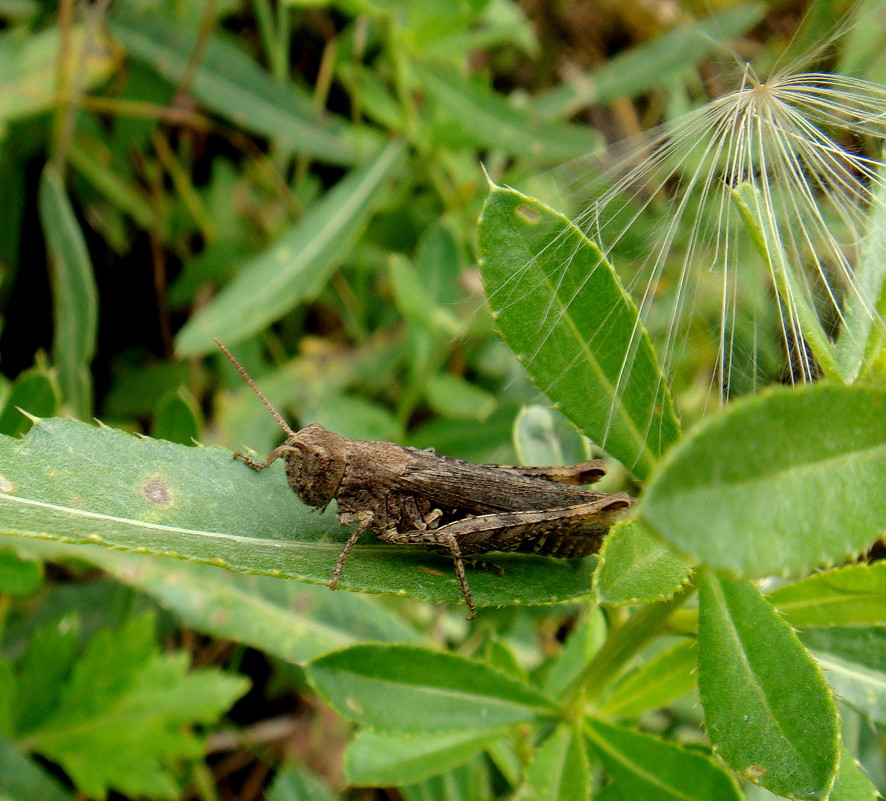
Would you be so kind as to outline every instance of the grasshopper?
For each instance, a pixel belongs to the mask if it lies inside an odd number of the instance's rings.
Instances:
[[[609,494],[583,488],[606,475],[602,460],[591,460],[571,466],[526,467],[473,463],[385,441],[361,441],[342,437],[315,423],[294,432],[227,348],[215,341],[285,432],[287,440],[260,462],[238,451],[233,456],[256,470],[264,470],[282,456],[289,485],[302,502],[322,512],[333,499],[337,501],[337,518],[343,526],[357,526],[338,555],[329,586],[335,590],[349,554],[362,535],[370,531],[387,544],[416,545],[450,556],[472,621],[477,615],[464,567],[499,567],[475,561],[471,557],[495,551],[533,553],[557,557],[581,558],[597,551],[618,512],[630,506],[632,499],[624,492]]]

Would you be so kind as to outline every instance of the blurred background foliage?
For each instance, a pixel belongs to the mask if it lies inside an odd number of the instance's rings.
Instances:
[[[737,55],[767,62],[784,50],[800,23],[809,38],[824,35],[848,3],[641,2],[630,0],[289,0],[60,2],[0,0],[0,433],[24,434],[31,416],[70,415],[186,444],[198,441],[267,452],[280,438],[273,420],[214,349],[213,336],[227,343],[294,427],[316,421],[348,437],[388,439],[478,461],[514,461],[514,424],[522,408],[543,402],[493,329],[476,266],[476,224],[489,176],[572,210],[569,192],[550,168],[673,117],[717,93],[717,65]],[[310,700],[295,700],[304,678],[285,660],[204,636],[162,615],[157,627],[168,643],[193,652],[199,664],[232,663],[254,679],[249,711],[233,719],[257,728],[259,746],[236,748],[238,737],[218,731],[216,775],[194,770],[190,787],[203,797],[259,797],[281,755],[275,737],[285,728],[287,748],[339,785],[342,726]],[[125,621],[152,603],[138,592],[74,567],[34,576],[12,560],[1,612],[6,620],[13,595],[26,598],[7,621],[14,648],[60,612],[76,610],[81,633],[116,625],[119,642],[145,642],[149,626]],[[691,417],[708,388],[716,355],[719,300],[715,281],[672,374],[677,403]],[[552,612],[506,611],[491,619],[520,652],[541,652],[556,638],[559,622]],[[875,81],[886,78],[881,26],[861,26],[851,32],[840,65]],[[554,414],[541,422],[568,461],[580,457],[582,444]],[[310,776],[281,777],[274,798],[324,797]],[[449,622],[414,612],[441,640],[453,635]],[[657,223],[653,215],[631,231],[640,244]],[[297,726],[288,728],[276,717],[298,707]],[[211,621],[189,619],[202,631],[213,631]],[[310,740],[320,729],[327,754]],[[229,704],[237,688],[218,689]]]

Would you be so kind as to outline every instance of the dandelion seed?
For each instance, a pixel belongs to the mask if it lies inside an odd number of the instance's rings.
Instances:
[[[604,170],[599,159],[580,171],[589,178],[584,189],[590,205],[575,220],[591,239],[599,243],[635,298],[641,319],[656,343],[665,375],[706,374],[704,397],[724,399],[774,381],[807,381],[823,376],[848,383],[854,381],[884,339],[884,321],[877,307],[886,270],[886,166],[879,156],[886,133],[886,87],[830,72],[800,72],[797,67],[777,69],[764,81],[748,66],[742,66],[737,88],[652,133],[640,145],[634,144]],[[705,341],[716,355],[700,366]],[[627,377],[633,364],[627,355],[621,372]],[[656,233],[648,242],[641,237],[651,229]],[[683,389],[696,379],[683,377]],[[692,351],[701,342],[701,357]],[[569,174],[580,172],[573,162]]]

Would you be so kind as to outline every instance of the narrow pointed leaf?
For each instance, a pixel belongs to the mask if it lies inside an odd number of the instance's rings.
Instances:
[[[514,796],[514,801],[587,801],[590,797],[591,782],[589,762],[581,732],[569,724],[561,724],[554,731],[536,750],[526,770],[523,784]]]
[[[216,448],[188,447],[67,420],[51,419],[38,422],[24,438],[0,437],[0,533],[78,544],[93,544],[217,565],[238,571],[326,584],[349,530],[337,524],[332,507],[325,515],[312,514],[289,489],[281,462],[260,474],[231,459],[231,452]],[[385,546],[369,536],[354,549],[338,585],[344,589],[402,594],[443,602],[462,603],[462,596],[450,560],[418,548]],[[505,577],[486,571],[472,572],[469,580],[476,604],[549,603],[587,595],[594,559],[559,560],[539,557],[502,555],[495,558],[505,567]]]
[[[822,674],[789,626],[777,614],[755,587],[746,581],[726,580],[707,568],[701,572],[699,591],[699,684],[707,731],[719,755],[739,774],[777,794],[799,799],[826,799],[838,768],[839,730],[836,706]]]
[[[677,550],[702,563],[750,578],[782,571],[802,571],[857,554],[881,537],[886,527],[886,494],[883,490],[883,477],[886,473],[886,390],[865,386],[843,387],[822,383],[795,388],[775,388],[734,403],[723,413],[710,417],[686,436],[668,455],[649,484],[636,512],[642,521]]]
[[[801,628],[846,625],[883,624],[886,605],[886,562],[881,561],[870,564],[861,563],[813,574],[807,578],[781,587],[770,595],[770,602],[780,610],[791,625]]]
[[[47,240],[51,269],[55,328],[53,344],[53,357],[64,399],[77,416],[87,418],[92,415],[92,385],[88,368],[95,351],[97,327],[98,301],[92,266],[83,236],[65,191],[61,176],[48,165],[41,180],[39,196],[40,218]]]
[[[312,297],[323,287],[330,274],[347,254],[369,218],[377,198],[402,161],[403,145],[393,140],[378,152],[367,164],[345,177],[269,248],[245,265],[234,280],[184,326],[177,338],[176,347],[180,355],[202,355],[215,349],[213,338],[219,338],[229,346],[261,330],[303,301]]]
[[[662,451],[677,438],[678,426],[666,385],[650,341],[638,317],[638,312],[597,245],[586,238],[569,220],[538,201],[511,189],[492,187],[484,207],[479,232],[483,280],[500,332],[536,384],[585,434],[643,478]]]
[[[345,756],[345,774],[350,785],[367,787],[396,786],[422,781],[463,764],[495,742],[509,736],[509,729],[491,730],[466,727],[453,732],[404,735],[380,734],[370,730],[360,730],[349,744]]]
[[[190,68],[195,48],[201,47],[202,57],[195,67],[189,87],[194,96],[210,110],[231,121],[240,128],[273,138],[277,145],[335,164],[352,164],[356,154],[352,130],[345,120],[326,113],[321,116],[312,99],[294,85],[284,83],[263,70],[242,51],[216,34],[210,35],[205,42],[199,44],[197,34],[184,31],[180,25],[141,15],[136,18],[120,14],[109,19],[108,28],[131,56],[150,65],[174,86]]]
[[[688,693],[697,685],[697,646],[694,639],[683,638],[668,649],[642,662],[639,667],[614,686],[599,708],[599,713],[608,718],[631,718],[652,710],[659,709]]]
[[[802,641],[812,652],[823,671],[826,679],[837,696],[854,707],[863,715],[881,725],[886,725],[886,625],[873,626],[854,626],[806,629],[800,636]]]
[[[468,728],[478,731],[548,717],[556,710],[554,704],[536,690],[480,663],[455,654],[410,646],[390,645],[358,645],[319,658],[307,665],[308,678],[320,696],[340,714],[356,723],[384,732],[401,733],[439,732]]]
[[[876,799],[881,798],[872,782],[864,772],[855,758],[844,746],[841,753],[839,772],[828,801],[876,801]]]
[[[614,783],[626,799],[641,799],[651,801],[740,801],[741,796],[733,779],[711,757],[632,729],[611,725],[596,718],[586,722],[586,731]]]

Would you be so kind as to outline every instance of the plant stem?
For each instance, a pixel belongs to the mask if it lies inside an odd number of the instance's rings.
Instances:
[[[622,625],[611,633],[603,645],[576,680],[567,698],[565,705],[566,709],[577,711],[588,703],[601,699],[604,691],[621,672],[621,668],[657,634],[668,617],[685,602],[695,589],[694,580],[670,599],[645,605],[637,611]]]

